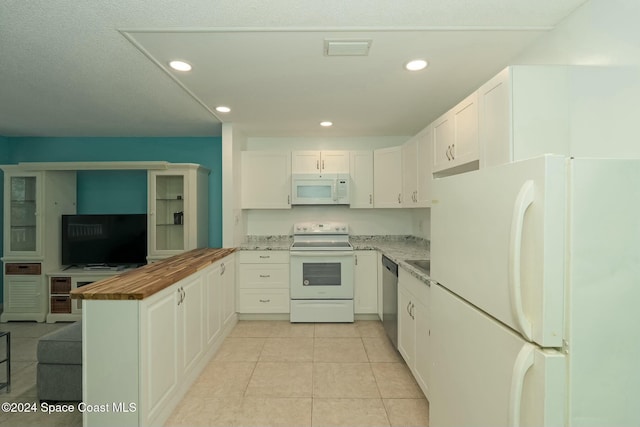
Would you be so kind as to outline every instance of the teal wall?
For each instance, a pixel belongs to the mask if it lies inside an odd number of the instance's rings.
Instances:
[[[221,137],[181,137],[159,138],[124,137],[119,138],[65,137],[18,137],[7,138],[9,147],[9,163],[29,162],[86,161],[166,161],[174,163],[198,163],[211,170],[209,181],[209,195],[210,229],[209,243],[210,247],[220,247],[222,243],[222,208]],[[78,173],[78,191],[77,196],[79,213],[146,213],[147,187],[145,171],[83,171]]]

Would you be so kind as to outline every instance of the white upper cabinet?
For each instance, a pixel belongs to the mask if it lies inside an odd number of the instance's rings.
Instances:
[[[302,173],[320,174],[325,173],[349,173],[349,151],[292,151],[292,164],[291,169],[293,174]]]
[[[506,68],[479,89],[479,141],[481,149],[480,162],[481,167],[488,167],[525,159],[548,153],[569,154],[571,142],[568,75],[570,68],[562,66],[515,66]]]
[[[432,171],[433,145],[432,141],[433,135],[433,130],[431,126],[428,126],[416,136],[417,140],[417,186],[416,203],[417,207],[430,207],[432,196],[432,182],[433,178]]]
[[[379,208],[402,208],[402,146],[392,147],[374,150],[374,207]]]
[[[374,184],[374,166],[373,151],[352,151],[350,154],[350,208],[373,208]]]
[[[208,219],[208,180],[209,170],[194,164],[174,164],[166,170],[149,170],[148,175],[149,212],[148,219],[148,261],[153,261],[178,254],[184,251],[208,246],[209,242]]]
[[[433,153],[432,141],[433,129],[431,125],[424,129],[408,141],[402,147],[402,176],[403,188],[402,190],[404,207],[429,207],[431,203],[432,159],[432,151]]]
[[[243,209],[286,209],[291,208],[290,200],[291,190],[291,153],[276,151],[244,151],[241,155],[241,197]]]
[[[414,207],[417,203],[417,190],[418,150],[418,141],[415,136],[402,145],[402,204],[406,207]]]
[[[478,97],[476,91],[432,123],[433,131],[433,147],[434,151],[433,166],[433,172],[435,173],[455,168],[462,170],[469,170],[477,168],[477,162],[479,158],[478,145]]]

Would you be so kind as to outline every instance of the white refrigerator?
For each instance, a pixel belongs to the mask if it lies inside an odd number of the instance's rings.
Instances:
[[[640,371],[640,160],[571,159],[551,155],[435,180],[432,210],[431,275],[437,285],[432,287],[432,348],[430,426],[640,426]]]

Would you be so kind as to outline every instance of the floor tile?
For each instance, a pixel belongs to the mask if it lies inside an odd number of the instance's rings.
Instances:
[[[369,362],[361,338],[315,338],[313,360],[316,362],[339,362],[343,363],[356,362]]]
[[[369,363],[314,363],[313,380],[313,398],[379,398],[380,395]]]
[[[315,337],[361,337],[355,324],[349,323],[316,323],[315,326]]]
[[[308,323],[291,323],[288,321],[274,321],[273,327],[271,331],[271,337],[307,337],[312,338],[314,337],[315,325]]]
[[[313,364],[310,362],[258,362],[245,392],[245,396],[258,397],[312,397],[313,371]]]
[[[363,337],[373,337],[378,338],[387,337],[386,333],[382,324],[380,321],[356,321],[355,325],[360,336]]]
[[[242,361],[257,361],[264,345],[265,338],[249,338],[227,337],[224,341],[214,358],[215,360],[241,362]]]
[[[188,392],[188,396],[199,397],[242,397],[245,392],[256,365],[256,362],[238,362],[216,361],[214,360],[207,366],[193,384]]]
[[[311,427],[312,398],[254,398],[246,397],[243,401],[236,420],[234,424],[236,426],[248,427],[255,426],[266,427],[270,426],[277,427],[290,427],[294,426],[305,427]]]
[[[314,338],[300,337],[302,338],[268,338],[266,340],[259,359],[261,361],[273,361],[284,362],[288,361],[295,362],[310,362],[313,360],[314,348]]]
[[[383,398],[424,398],[424,396],[408,368],[404,363],[371,363],[371,368],[373,371],[378,388]]]
[[[337,427],[376,426],[381,427],[390,425],[382,399],[333,399],[315,398],[313,401],[313,406],[312,427]]]
[[[231,426],[235,424],[243,402],[243,398],[229,398],[187,398],[182,401],[165,424],[165,427],[213,426]]]
[[[272,332],[274,328],[274,322],[268,321],[239,321],[229,335],[231,337],[261,337],[265,338],[271,336]]]
[[[428,401],[425,399],[384,399],[384,404],[392,426],[395,427],[405,426],[428,427],[429,423],[428,415],[429,407]]]
[[[402,357],[393,346],[387,337],[376,338],[374,337],[363,337],[362,340],[369,362],[402,362]]]

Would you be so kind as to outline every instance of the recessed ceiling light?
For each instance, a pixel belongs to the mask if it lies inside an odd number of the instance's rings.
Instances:
[[[223,113],[227,113],[231,111],[231,109],[229,107],[225,106],[218,106],[217,108],[216,106],[216,111]]]
[[[412,60],[406,63],[404,68],[410,71],[417,71],[422,70],[426,68],[428,64],[426,60],[420,59],[415,59],[417,60]]]
[[[175,60],[169,62],[169,66],[175,70],[180,71],[190,71],[192,68],[192,66],[186,62],[177,60]]]
[[[324,127],[329,127],[333,125],[334,124],[330,121],[324,121],[320,122],[320,125]]]

